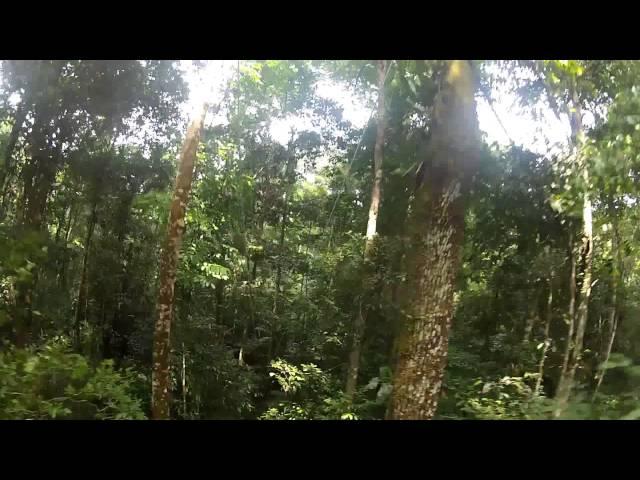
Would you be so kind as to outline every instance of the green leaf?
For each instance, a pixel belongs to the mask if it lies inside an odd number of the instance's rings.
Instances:
[[[364,388],[365,391],[373,390],[377,388],[380,383],[380,379],[377,377],[373,377]]]
[[[627,367],[632,365],[632,360],[626,357],[623,354],[615,353],[610,355],[610,357],[606,363],[605,361],[602,367],[604,369],[610,369],[614,368]]]
[[[635,420],[640,419],[640,408],[637,408],[632,411],[626,415],[621,418],[623,420]]]

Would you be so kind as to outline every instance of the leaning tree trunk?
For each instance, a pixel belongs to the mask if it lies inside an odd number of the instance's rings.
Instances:
[[[405,308],[405,323],[398,345],[398,361],[395,369],[393,390],[387,419],[430,419],[435,414],[446,364],[449,334],[454,310],[453,300],[456,276],[461,264],[464,222],[464,195],[469,179],[477,166],[479,135],[474,94],[474,81],[470,62],[449,61],[445,82],[436,99],[429,157],[424,160],[421,169],[422,179],[418,182],[410,213],[409,225],[412,244],[408,266],[407,304]]]
[[[173,314],[174,298],[174,287],[182,238],[185,228],[185,217],[187,202],[191,188],[200,135],[202,130],[207,109],[204,104],[200,116],[192,122],[188,129],[181,153],[165,244],[160,261],[159,286],[159,293],[157,303],[157,317],[154,334],[153,355],[152,390],[152,419],[170,419],[170,388],[171,384],[170,371],[170,332]]]
[[[573,96],[572,123],[572,134],[577,161],[582,162],[582,179],[584,183],[583,204],[583,228],[581,254],[584,264],[583,280],[580,291],[580,301],[576,315],[576,332],[567,368],[566,375],[562,377],[556,394],[557,406],[553,416],[559,417],[567,406],[574,384],[577,368],[582,358],[583,343],[588,317],[588,310],[591,293],[592,281],[593,249],[593,229],[592,206],[589,191],[589,171],[585,159],[581,157],[580,149],[584,140],[581,111],[578,99],[574,88]]]
[[[378,83],[377,126],[376,139],[374,149],[374,176],[371,194],[371,199],[368,217],[364,255],[365,278],[363,282],[363,289],[355,322],[349,361],[345,391],[347,398],[353,398],[357,385],[361,353],[361,347],[368,310],[365,298],[371,289],[372,272],[370,263],[373,257],[375,239],[377,232],[377,220],[381,197],[383,151],[386,124],[384,87],[388,67],[386,59],[377,61]]]

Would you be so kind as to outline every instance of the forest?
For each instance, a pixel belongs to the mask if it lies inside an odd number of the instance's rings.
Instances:
[[[228,61],[111,60],[2,60],[0,70],[0,420],[28,420],[627,420],[640,419],[640,234],[640,60],[250,60]],[[554,124],[527,138],[509,113],[518,111],[525,124],[542,125],[545,118]],[[358,104],[362,122],[348,113]]]

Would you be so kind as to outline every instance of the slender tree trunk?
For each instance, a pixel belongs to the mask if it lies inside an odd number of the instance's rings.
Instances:
[[[223,315],[222,310],[224,299],[224,293],[225,281],[221,279],[217,279],[215,283],[214,291],[215,299],[215,323],[218,325],[224,325]]]
[[[569,242],[569,260],[571,268],[569,288],[570,293],[568,315],[568,329],[562,366],[558,388],[558,391],[563,388],[566,381],[567,370],[572,349],[575,324],[576,287],[576,263],[573,254],[573,237],[570,233]]]
[[[273,355],[277,355],[279,342],[278,333],[280,323],[278,318],[279,312],[279,307],[281,291],[282,271],[281,258],[278,258],[277,263],[276,272],[275,289],[273,303],[271,327],[271,341],[269,351],[269,357],[273,359]],[[285,215],[283,215],[281,224],[280,247],[280,253],[279,257],[282,255],[284,243],[284,236],[286,228],[285,219]]]
[[[367,307],[363,305],[363,301],[359,301],[358,312],[354,326],[354,329],[351,348],[349,355],[349,362],[347,376],[347,381],[345,391],[347,398],[352,399],[356,391],[361,353],[361,345],[365,327],[366,320],[365,313],[362,309]]]
[[[4,219],[7,207],[10,186],[15,168],[15,163],[13,159],[13,154],[18,141],[21,129],[26,117],[27,112],[26,103],[26,99],[23,99],[17,108],[14,121],[5,150],[4,166],[0,173],[0,188],[2,188],[2,202],[0,212],[0,220]]]
[[[102,311],[101,318],[100,329],[101,337],[97,339],[96,352],[97,350],[98,354],[96,358],[100,361],[104,360],[105,358],[104,344],[102,340],[104,337],[104,332],[107,321],[106,299],[102,298],[101,313]]]
[[[138,186],[135,182],[128,191],[124,193],[120,200],[120,205],[116,217],[116,227],[113,232],[117,239],[122,252],[119,258],[120,265],[119,282],[115,309],[109,319],[104,319],[102,335],[102,349],[106,358],[114,358],[117,366],[122,361],[127,349],[127,322],[123,314],[123,307],[126,303],[129,287],[129,267],[133,251],[133,243],[125,244],[126,235],[129,230],[129,222],[132,206]],[[115,355],[114,338],[118,338],[120,343],[118,351],[119,355]]]
[[[600,367],[597,374],[597,381],[593,396],[595,398],[602,384],[606,371],[604,367],[608,361],[610,357],[615,339],[618,323],[618,296],[619,284],[622,284],[624,279],[623,274],[623,268],[621,255],[619,234],[617,220],[614,215],[613,224],[613,246],[616,260],[612,277],[612,286],[611,307],[609,321],[610,333],[605,352],[603,364]]]
[[[531,336],[533,328],[539,319],[537,311],[532,313],[530,311],[526,323],[523,339],[522,344],[528,344],[531,340]]]
[[[286,230],[287,215],[286,211],[288,207],[288,196],[285,191],[284,198],[284,205],[280,225],[279,245],[278,250],[279,248],[278,258],[276,262],[275,290],[273,304],[273,310],[274,316],[277,312],[278,302],[280,294],[280,290],[282,279],[282,269],[281,260],[284,253],[284,246]]]
[[[585,267],[582,285],[580,295],[580,304],[577,311],[577,322],[574,348],[572,350],[572,356],[568,383],[571,389],[573,383],[577,367],[582,357],[583,342],[588,318],[588,309],[591,292],[592,280],[593,248],[592,219],[592,211],[591,203],[587,195],[585,194],[583,213],[584,220],[583,255],[585,259]],[[585,181],[587,181],[588,177],[585,171]]]
[[[559,418],[568,403],[574,384],[577,368],[582,358],[583,343],[588,317],[588,312],[592,283],[593,247],[593,229],[592,206],[589,191],[589,172],[585,159],[581,157],[580,149],[584,140],[584,134],[582,126],[582,115],[576,92],[574,87],[573,97],[572,128],[576,160],[582,163],[582,178],[584,183],[583,204],[583,228],[581,254],[584,261],[584,267],[583,280],[580,292],[580,302],[576,314],[576,329],[575,338],[569,359],[566,375],[559,385],[556,397],[557,405],[554,416]]]
[[[182,344],[182,370],[181,374],[182,386],[182,392],[183,414],[183,419],[186,419],[187,411],[187,404],[186,369],[186,356],[184,346],[184,341]]]
[[[497,334],[499,327],[499,303],[502,286],[501,278],[498,276],[495,282],[495,291],[490,310],[486,311],[483,321],[485,325],[485,335],[483,349],[486,358],[490,358],[491,354],[491,337]]]
[[[551,344],[550,333],[550,327],[552,319],[553,309],[552,310],[553,294],[553,271],[552,271],[548,281],[549,287],[549,292],[547,302],[547,306],[544,336],[544,341],[538,369],[538,374],[534,391],[534,394],[539,394],[543,379],[544,370],[544,366],[547,356],[548,350]]]
[[[612,305],[609,319],[610,333],[604,357],[603,365],[602,363],[597,374],[597,382],[594,391],[593,396],[596,396],[602,384],[606,371],[605,367],[610,357],[615,339],[617,327],[617,311],[616,304],[617,300],[615,290],[612,295]]]
[[[64,250],[64,254],[61,260],[58,275],[59,280],[59,284],[62,289],[66,289],[67,283],[67,267],[69,260],[69,255],[67,250],[67,246],[69,242],[72,230],[75,224],[77,212],[76,213],[77,208],[75,202],[71,206],[69,213],[67,224],[65,228],[64,243],[65,248]]]
[[[469,178],[477,167],[479,136],[474,94],[474,82],[470,62],[457,60],[449,62],[445,82],[436,99],[430,154],[423,164],[423,181],[417,185],[410,218],[412,248],[409,266],[405,324],[398,346],[398,361],[394,374],[394,386],[387,416],[390,419],[431,419],[436,411],[447,357],[449,333],[454,309],[453,297],[456,277],[461,264],[464,226],[464,207],[463,200]]]
[[[64,229],[64,227],[67,222],[67,217],[69,216],[71,207],[71,202],[66,202],[62,212],[62,216],[58,218],[56,229],[56,233],[54,243],[56,245],[58,245],[61,237],[61,234]]]
[[[296,166],[295,155],[292,137],[289,143],[287,155],[288,156],[285,174],[285,178],[286,184],[283,196],[283,206],[281,216],[278,255],[276,262],[276,268],[275,289],[273,303],[271,329],[271,341],[269,351],[270,358],[277,353],[278,348],[277,341],[279,303],[282,278],[282,258],[284,255],[285,238],[288,216],[290,190],[295,180],[295,168]]]
[[[205,104],[200,115],[191,124],[188,129],[181,153],[164,249],[161,256],[159,278],[159,293],[157,303],[157,320],[155,325],[153,353],[152,392],[152,417],[157,420],[170,418],[170,390],[171,386],[170,367],[170,333],[173,314],[174,300],[174,288],[182,238],[185,228],[185,216],[187,204],[191,188],[199,141],[207,109]]]
[[[91,243],[97,219],[97,197],[94,202],[88,226],[87,235],[85,239],[81,278],[79,288],[76,309],[74,328],[74,339],[76,350],[80,352],[81,346],[81,323],[86,320],[87,314],[88,290],[88,281],[87,277],[89,253],[91,247]]]
[[[529,301],[529,294],[525,299],[527,306],[527,315],[525,327],[523,337],[522,343],[525,345],[529,343],[531,339],[531,335],[535,324],[538,319],[539,321],[538,302],[538,293],[536,293],[535,300],[535,304],[532,306]]]
[[[371,287],[370,282],[373,266],[368,264],[372,261],[375,239],[377,232],[377,219],[381,200],[383,153],[386,126],[385,103],[385,82],[388,69],[388,62],[384,59],[377,61],[378,85],[377,120],[377,128],[374,152],[373,172],[374,174],[368,218],[364,256],[364,266],[365,272],[362,293],[359,303],[358,313],[355,321],[349,360],[345,392],[347,397],[351,399],[356,391],[357,386],[362,344],[368,311],[368,306],[366,300]]]

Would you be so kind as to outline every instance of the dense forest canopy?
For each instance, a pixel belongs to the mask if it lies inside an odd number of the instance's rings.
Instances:
[[[485,61],[453,60],[270,61],[4,60],[0,69],[0,419],[640,419],[639,221],[640,127],[640,61],[596,60]]]

